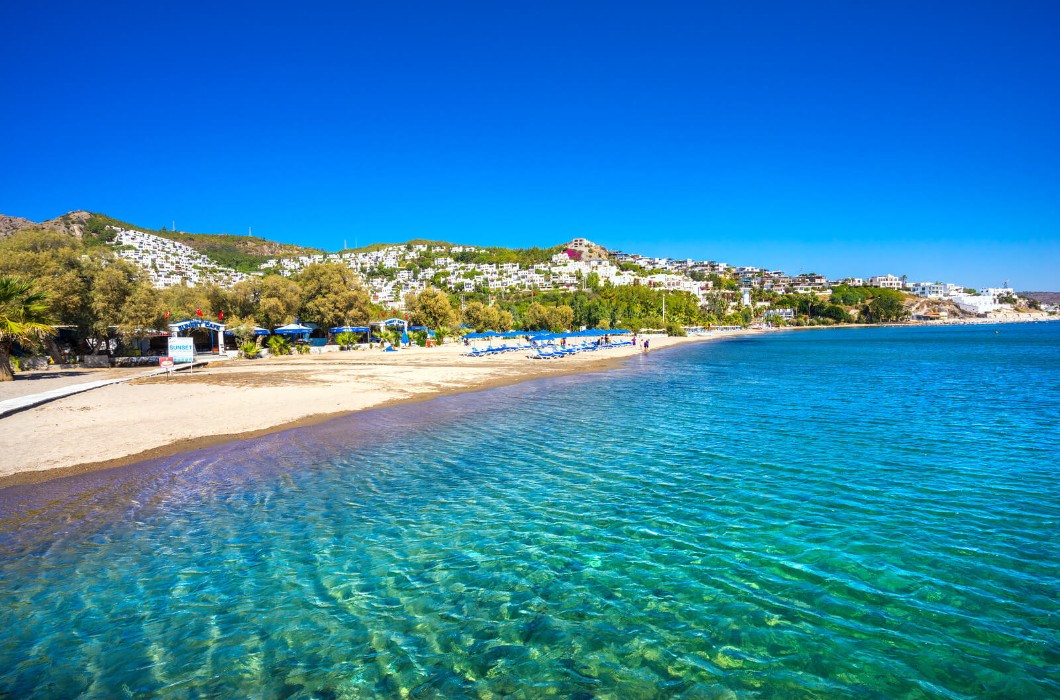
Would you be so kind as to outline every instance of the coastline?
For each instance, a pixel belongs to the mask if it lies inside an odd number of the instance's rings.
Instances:
[[[122,467],[144,461],[315,424],[365,410],[429,400],[440,396],[481,391],[551,376],[612,371],[621,368],[628,359],[642,354],[640,348],[619,348],[545,361],[534,361],[519,352],[479,358],[461,357],[466,347],[455,344],[430,349],[414,348],[392,353],[370,350],[253,360],[226,360],[190,374],[180,373],[170,377],[144,377],[70,396],[0,419],[0,447],[9,447],[0,463],[0,488],[32,484],[89,472]],[[650,336],[650,353],[687,344],[785,331],[881,327],[873,324],[847,324],[836,326],[810,326],[728,331],[685,337]],[[1024,318],[999,320],[977,319],[960,324],[953,321],[891,324],[887,327],[922,327],[1044,321],[1053,319]],[[29,449],[15,450],[15,445],[26,444],[25,436],[33,436]]]
[[[618,348],[536,362],[517,352],[479,358],[463,357],[464,346],[455,344],[430,349],[414,348],[392,353],[370,350],[253,360],[228,360],[212,364],[204,370],[164,377],[142,377],[58,400],[0,419],[0,446],[10,446],[0,465],[0,488],[32,484],[94,471],[122,467],[144,461],[311,425],[365,410],[430,400],[441,396],[480,391],[552,376],[613,371],[642,352],[640,348]],[[650,353],[676,346],[773,332],[754,329],[684,337],[650,336]],[[27,434],[33,437],[31,449],[12,450]]]

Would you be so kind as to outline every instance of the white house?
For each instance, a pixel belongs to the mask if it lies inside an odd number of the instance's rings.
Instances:
[[[893,275],[887,274],[889,275],[870,277],[867,281],[867,286],[875,287],[898,290],[902,289],[902,284],[901,279]]]
[[[996,301],[998,297],[1015,296],[1014,291],[1010,288],[981,288],[978,293],[981,296],[990,297]]]
[[[952,283],[930,282],[919,282],[912,285],[911,290],[914,295],[925,298],[946,298],[955,296],[962,291],[961,287]]]
[[[960,295],[954,298],[954,303],[962,310],[971,313],[984,314],[1004,307],[997,303],[993,296],[971,295]]]

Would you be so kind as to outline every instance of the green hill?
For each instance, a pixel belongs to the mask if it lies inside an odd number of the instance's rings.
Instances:
[[[83,211],[75,211],[39,224],[20,218],[0,215],[0,238],[23,229],[33,227],[57,231],[80,239],[88,246],[104,245],[113,241],[115,236],[114,229],[135,230],[166,238],[187,245],[220,265],[243,272],[256,272],[267,259],[293,257],[325,253],[320,249],[277,242],[254,236],[223,234],[190,233],[151,228],[120,220],[105,214]],[[339,253],[357,253],[378,251],[387,247],[425,245],[431,248],[440,247],[445,251],[428,250],[417,256],[416,264],[422,267],[430,265],[439,257],[451,257],[462,263],[492,264],[517,263],[523,266],[549,262],[552,256],[564,250],[564,245],[543,248],[535,247],[519,249],[514,248],[473,246],[475,250],[466,250],[469,246],[429,239],[415,239],[402,243],[377,243],[343,250]],[[452,252],[455,247],[464,248],[459,252]]]
[[[103,214],[92,213],[84,225],[87,231],[103,237],[107,226],[138,230],[182,243],[200,252],[219,264],[243,272],[251,272],[259,270],[262,263],[271,258],[291,257],[322,253],[322,250],[272,241],[255,236],[220,234],[191,233],[152,229],[121,221]]]
[[[491,264],[518,263],[524,266],[549,262],[552,256],[566,249],[563,245],[546,248],[533,247],[529,248],[515,248],[472,246],[451,243],[444,241],[421,239],[413,239],[403,243],[377,243],[359,247],[343,249],[340,253],[358,253],[373,252],[394,246],[404,246],[410,250],[417,245],[424,245],[430,248],[443,247],[444,251],[429,250],[421,252],[414,263],[421,267],[431,266],[439,257],[450,257],[460,263]],[[452,252],[455,247],[463,248],[460,252]]]

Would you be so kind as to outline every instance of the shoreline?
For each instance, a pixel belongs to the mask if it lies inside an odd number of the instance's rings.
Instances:
[[[642,353],[640,348],[619,348],[545,361],[529,360],[520,352],[480,358],[461,357],[465,346],[455,344],[429,349],[415,348],[392,353],[369,350],[256,360],[226,360],[188,376],[138,377],[127,382],[70,396],[0,419],[0,446],[18,444],[20,436],[33,435],[32,449],[8,453],[0,463],[0,489],[28,485],[96,471],[124,467],[141,462],[312,425],[363,411],[431,400],[436,397],[477,392],[553,376],[614,371]],[[648,354],[683,345],[789,331],[849,328],[984,325],[1000,322],[976,319],[979,323],[929,322],[898,324],[851,324],[723,331],[685,337],[646,336],[652,343]],[[1042,319],[1018,319],[1000,323],[1034,322]],[[219,414],[211,418],[207,405]],[[292,406],[296,400],[309,407]],[[99,458],[84,458],[96,451]]]
[[[173,378],[145,377],[67,397],[7,417],[0,421],[0,445],[14,444],[18,434],[33,434],[35,447],[20,454],[9,453],[0,465],[0,489],[34,484],[91,472],[124,467],[146,461],[317,424],[363,411],[427,401],[438,397],[483,391],[543,378],[615,371],[631,358],[644,354],[640,348],[618,348],[545,361],[530,360],[521,352],[481,358],[461,357],[462,344],[430,349],[411,349],[389,354],[374,350],[257,360],[228,360],[195,374]],[[173,413],[201,401],[216,400],[229,409],[239,406],[239,395],[251,393],[270,403],[268,415],[236,422],[236,429],[208,429],[200,415],[186,419],[165,433],[152,438],[147,429],[158,426],[159,418],[150,414],[161,402]],[[336,411],[290,408],[289,389],[299,385],[321,398],[333,399],[345,390],[361,390],[356,401],[340,401]],[[648,336],[651,346],[647,354],[678,346],[773,332],[755,329],[684,337]],[[378,382],[407,383],[400,388],[379,391]],[[102,451],[100,460],[82,458],[94,449]],[[335,382],[335,372],[359,374]],[[99,420],[101,412],[108,412],[111,420]],[[152,397],[151,388],[164,394]],[[372,395],[365,398],[365,383]],[[307,380],[306,373],[320,376]]]
[[[96,471],[119,468],[150,460],[163,458],[234,442],[316,425],[338,418],[366,411],[379,410],[397,406],[426,402],[445,396],[476,393],[535,380],[574,374],[603,373],[617,369],[625,357],[613,359],[614,366],[603,366],[603,361],[591,367],[577,367],[544,375],[523,375],[486,382],[475,387],[444,390],[401,398],[390,399],[376,404],[357,409],[313,414],[254,430],[182,438],[157,447],[103,461],[81,463],[64,467],[0,474],[0,489],[15,486],[34,484]]]

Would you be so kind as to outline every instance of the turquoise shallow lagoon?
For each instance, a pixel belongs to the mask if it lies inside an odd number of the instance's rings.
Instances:
[[[616,372],[553,379],[355,415],[320,425],[125,468],[0,492],[0,696],[7,697],[598,698],[1039,698],[1060,696],[1060,324],[796,332],[694,345],[634,358]]]

